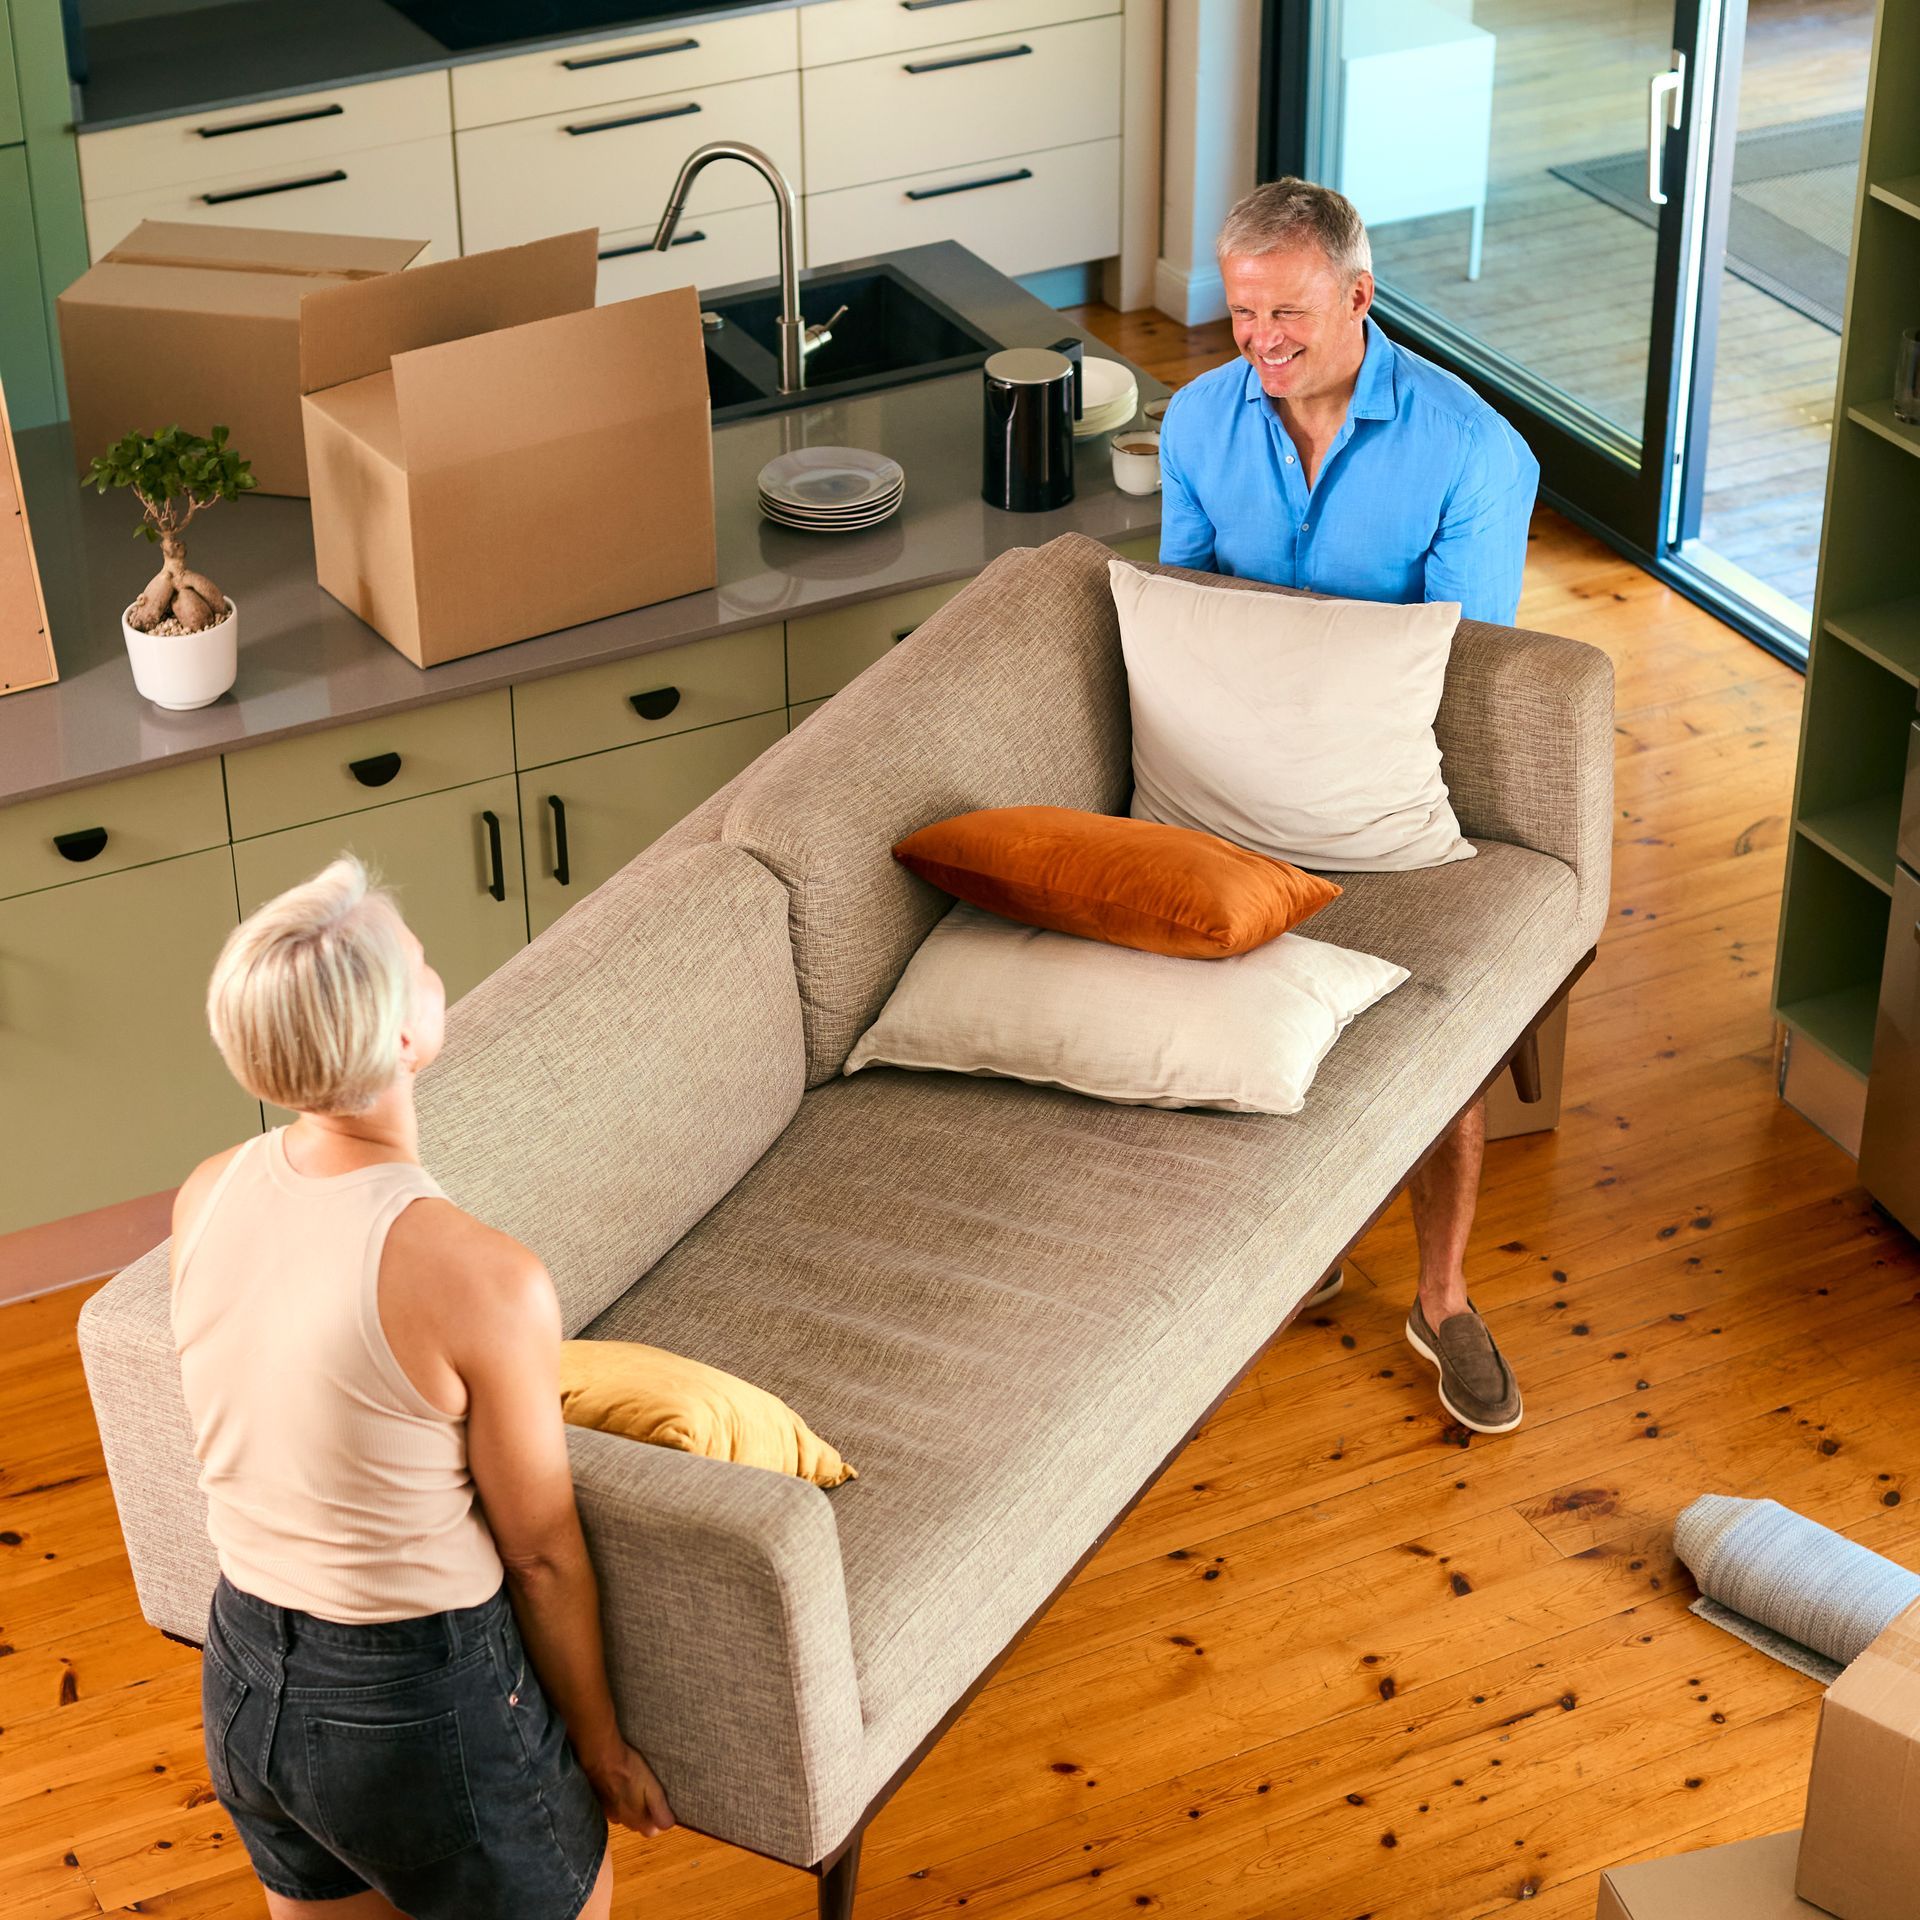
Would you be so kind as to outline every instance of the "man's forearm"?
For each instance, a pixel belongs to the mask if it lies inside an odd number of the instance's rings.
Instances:
[[[577,1530],[572,1548],[551,1558],[507,1569],[507,1584],[524,1643],[541,1682],[565,1724],[580,1762],[591,1776],[625,1750],[606,1679],[597,1583],[584,1543]]]

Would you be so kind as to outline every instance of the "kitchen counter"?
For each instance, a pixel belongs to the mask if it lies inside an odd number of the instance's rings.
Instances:
[[[53,685],[0,697],[0,806],[380,714],[392,713],[974,574],[1000,552],[1076,531],[1113,544],[1155,532],[1160,498],[1129,496],[1113,486],[1105,435],[1077,442],[1077,499],[1049,514],[1009,514],[980,499],[981,379],[978,371],[720,426],[713,434],[719,584],[714,588],[427,669],[417,668],[315,583],[309,507],[304,500],[256,497],[214,507],[194,524],[189,555],[241,608],[242,632],[237,687],[208,709],[169,714],[135,693],[118,617],[152,570],[154,549],[132,537],[139,517],[125,496],[80,491],[64,425],[19,435],[32,527],[62,679]],[[861,534],[819,535],[790,531],[762,519],[756,505],[757,473],[775,454],[806,445],[855,445],[889,454],[906,469],[906,502],[892,520]],[[944,243],[884,256],[1003,345],[1044,345],[1075,330],[1098,356],[1120,358],[960,246]],[[1143,401],[1167,389],[1135,368]],[[824,275],[883,263],[879,258],[820,269]]]
[[[140,16],[87,29],[88,78],[74,89],[76,131],[81,133],[424,71],[606,38],[627,29],[678,28],[717,16],[729,17],[807,4],[810,0],[737,0],[731,4],[688,5],[682,0],[635,0],[626,15],[571,32],[460,51],[450,49],[382,0],[331,0],[323,7],[300,0],[235,0],[225,4]]]

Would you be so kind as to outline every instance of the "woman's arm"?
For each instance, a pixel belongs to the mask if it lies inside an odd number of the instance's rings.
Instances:
[[[481,1228],[490,1244],[481,1260],[467,1263],[468,1285],[453,1360],[468,1389],[469,1464],[500,1556],[528,1654],[611,1818],[650,1836],[675,1824],[658,1780],[620,1733],[606,1673],[597,1586],[577,1514],[560,1410],[559,1376],[560,1313],[550,1278],[536,1257],[505,1237]]]

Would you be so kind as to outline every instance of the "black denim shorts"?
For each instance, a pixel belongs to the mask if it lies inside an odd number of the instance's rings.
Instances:
[[[363,1625],[335,1624],[250,1596],[220,1578],[210,1611],[203,1668],[203,1713],[211,1779],[266,1888],[291,1899],[326,1901],[374,1888],[414,1920],[574,1920],[595,1884],[609,1835],[605,1815],[525,1652],[504,1586],[481,1605],[400,1622]]]

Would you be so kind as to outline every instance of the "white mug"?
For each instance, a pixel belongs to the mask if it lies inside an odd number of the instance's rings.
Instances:
[[[1156,432],[1127,430],[1115,435],[1110,448],[1115,484],[1122,490],[1134,495],[1149,495],[1159,490],[1161,483],[1159,460],[1160,435]]]

